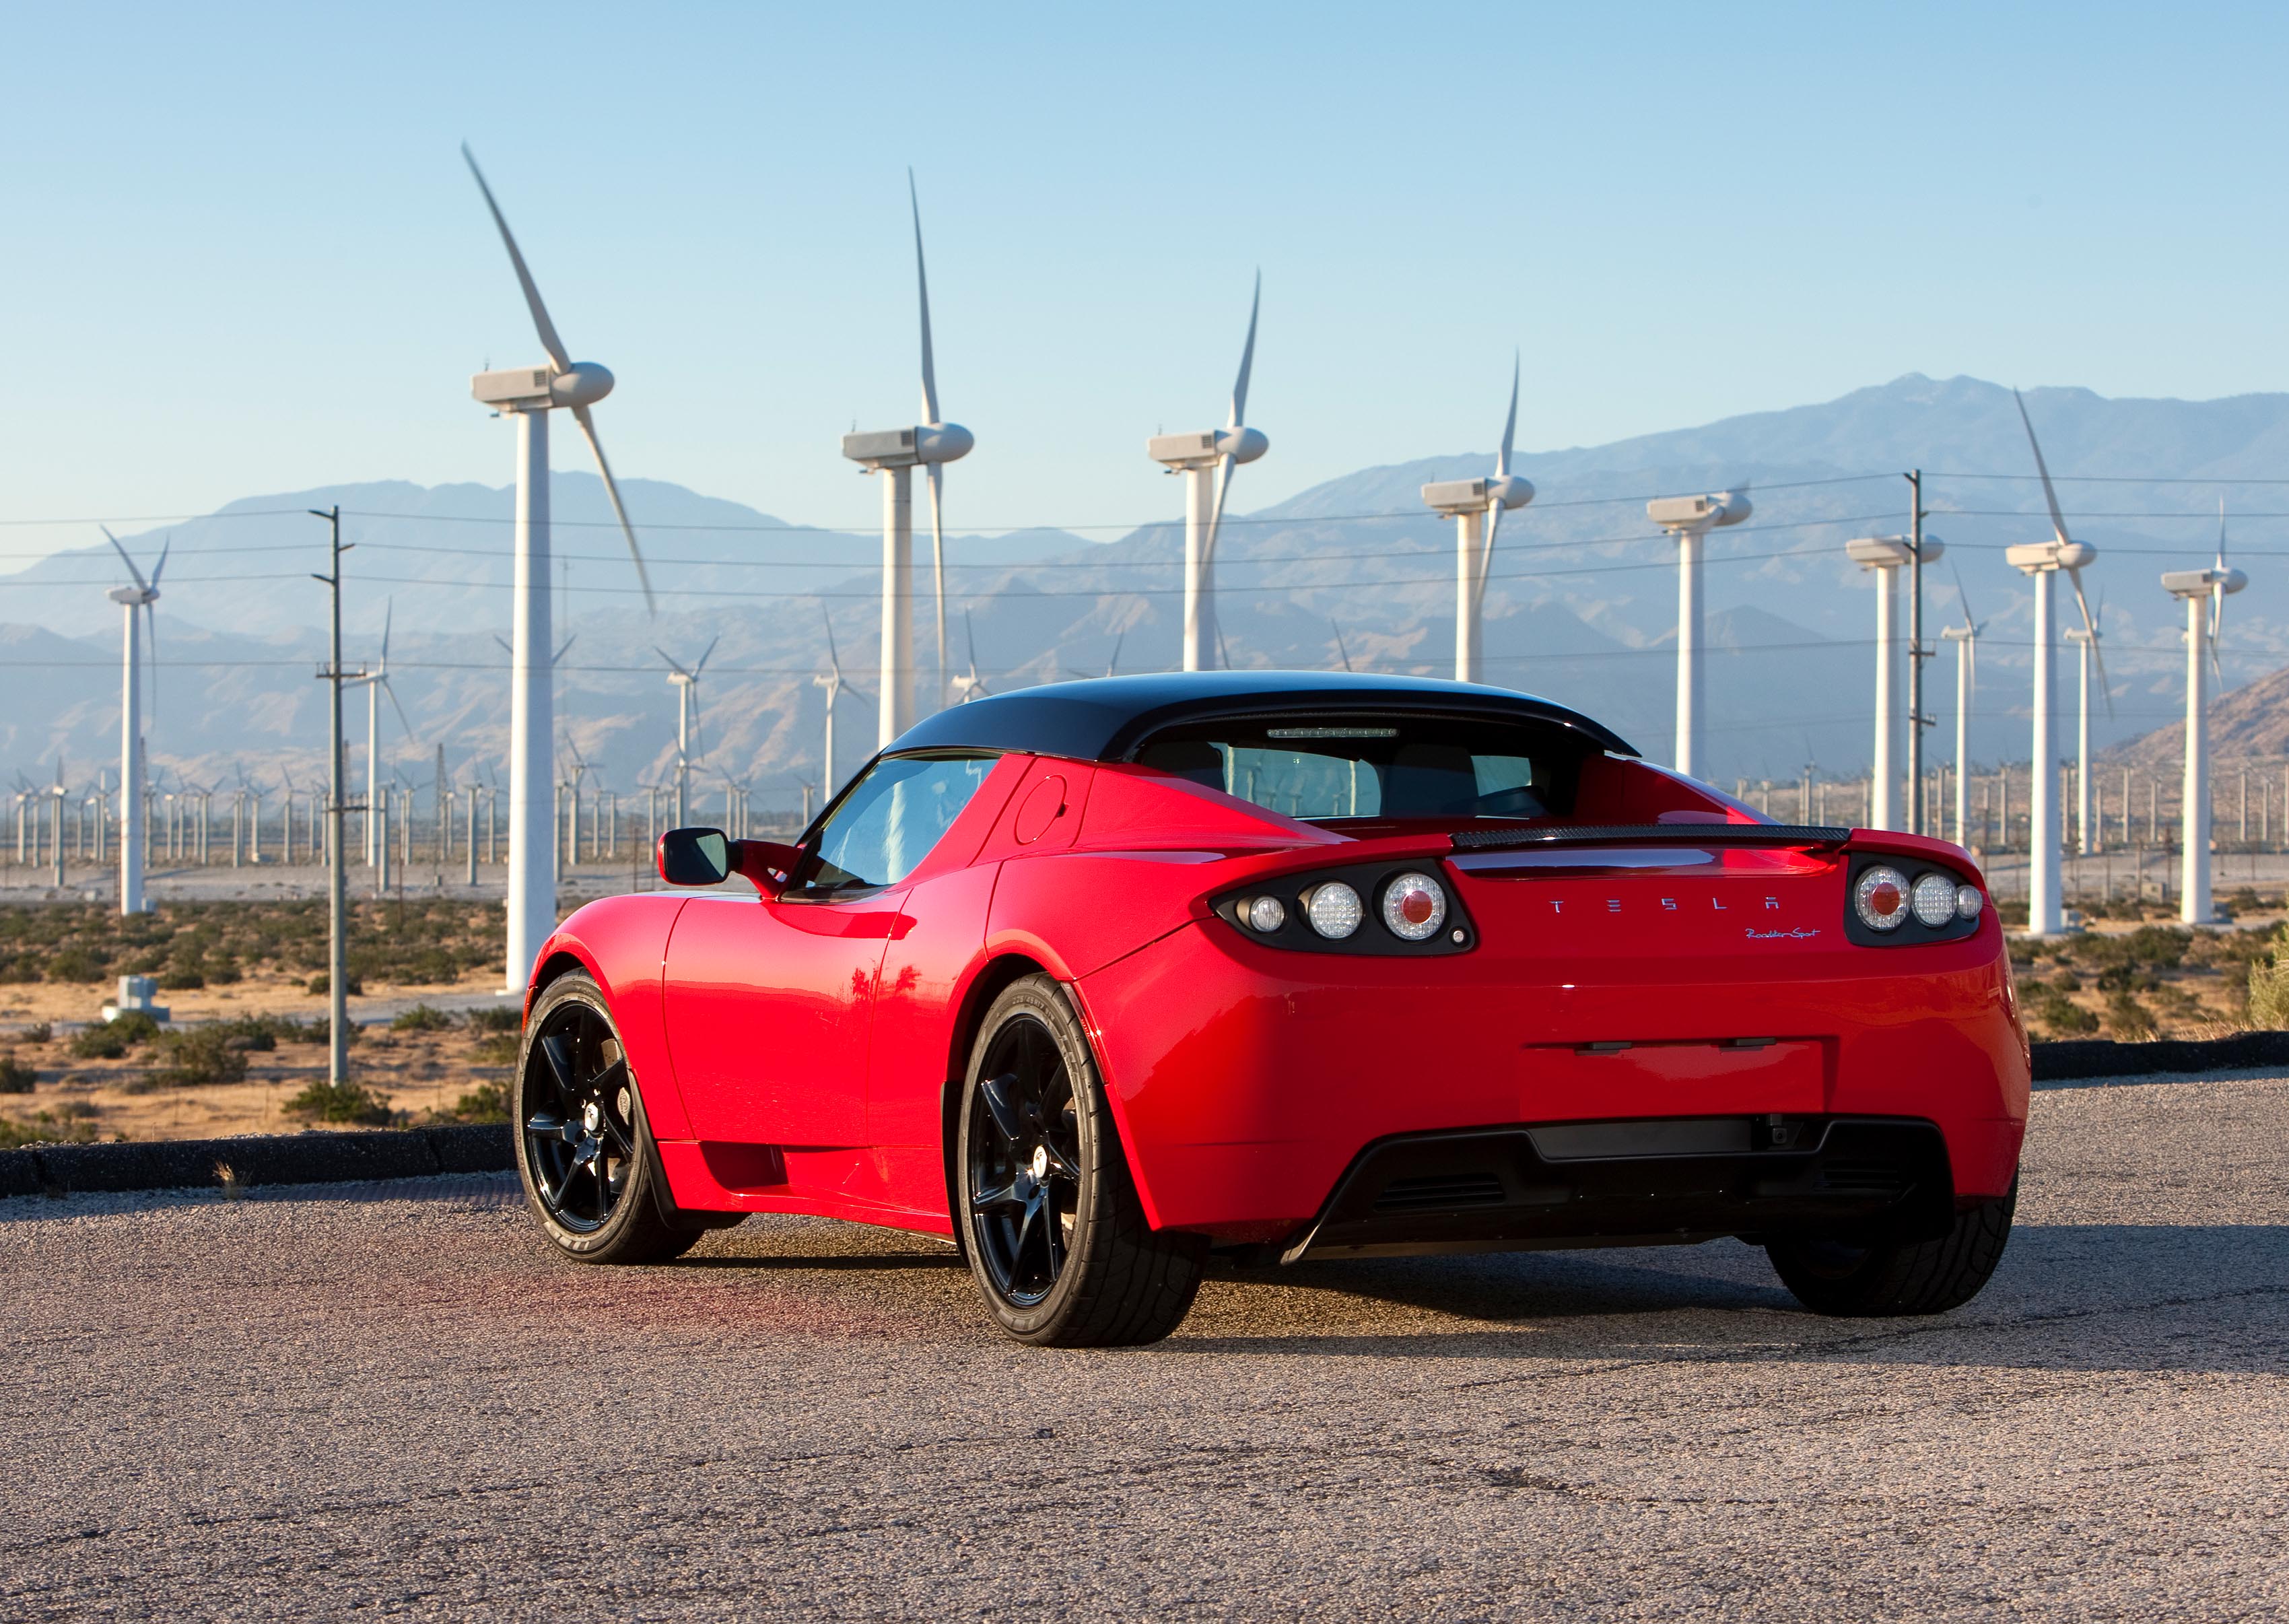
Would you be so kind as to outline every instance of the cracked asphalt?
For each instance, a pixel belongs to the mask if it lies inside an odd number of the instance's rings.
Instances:
[[[506,1179],[0,1204],[6,1463],[0,1481],[0,1615],[275,1618],[373,1612],[522,1617],[1575,1616],[1607,1618],[2248,1618],[2289,1614],[2289,1078],[2059,1089],[2037,1095],[2018,1227],[1998,1277],[1967,1308],[1926,1321],[1825,1322],[1796,1311],[1758,1253],[1742,1246],[1380,1261],[1212,1278],[1180,1334],[1145,1351],[1063,1354],[1016,1348],[990,1333],[949,1251],[926,1240],[815,1221],[751,1220],[674,1267],[582,1269],[544,1254]]]

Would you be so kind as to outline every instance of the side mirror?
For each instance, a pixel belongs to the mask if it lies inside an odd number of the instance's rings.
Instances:
[[[732,870],[732,844],[722,830],[711,828],[673,828],[659,836],[657,851],[657,867],[659,878],[667,884],[681,886],[706,886],[722,884]]]

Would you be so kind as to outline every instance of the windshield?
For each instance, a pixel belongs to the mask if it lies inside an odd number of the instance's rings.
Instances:
[[[793,879],[791,892],[814,894],[876,888],[905,880],[952,825],[989,774],[997,757],[988,755],[885,758],[877,762],[834,809]]]
[[[1316,718],[1192,727],[1155,739],[1138,754],[1138,762],[1304,820],[1430,818],[1537,819],[1562,812],[1571,804],[1573,784],[1583,747],[1559,729],[1422,718],[1344,722]]]

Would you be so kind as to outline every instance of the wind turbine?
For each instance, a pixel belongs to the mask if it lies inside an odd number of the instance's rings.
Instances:
[[[548,361],[546,364],[483,372],[470,380],[474,398],[513,418],[517,425],[517,489],[512,607],[512,694],[506,987],[521,990],[528,981],[538,948],[556,925],[553,800],[553,661],[551,647],[548,412],[569,408],[594,457],[606,492],[626,540],[650,611],[654,601],[636,539],[594,428],[590,408],[610,393],[615,381],[609,369],[592,362],[573,363],[555,330],[520,250],[467,144],[461,149],[502,239]]]
[[[419,740],[388,678],[387,662],[394,613],[394,599],[386,600],[385,623],[378,664],[373,670],[346,680],[346,685],[361,684],[368,688],[368,731],[365,790],[367,810],[364,824],[365,860],[370,867],[379,866],[379,841],[383,838],[374,810],[383,791],[379,773],[379,704],[381,694],[386,692],[409,740]]]
[[[2054,700],[2054,580],[2062,571],[2069,576],[2086,632],[2094,627],[2079,572],[2097,558],[2095,548],[2070,539],[2022,398],[2014,391],[2033,452],[2054,529],[2053,540],[2006,548],[2006,562],[2032,577],[2034,594],[2034,681],[2030,804],[2029,933],[2037,936],[2055,935],[2064,928],[2060,889],[2061,828],[2053,728]],[[2091,650],[2102,684],[2106,681],[2102,654],[2094,642]]]
[[[1752,508],[1746,484],[1719,493],[1654,500],[1646,505],[1649,520],[1667,532],[1679,543],[1679,580],[1674,766],[1679,772],[1692,777],[1696,770],[1697,738],[1706,696],[1703,640],[1703,567],[1706,532],[1739,524],[1751,516]]]
[[[1975,685],[1975,644],[1985,625],[1973,618],[1958,570],[1955,576],[1964,618],[1963,626],[1948,628],[1941,633],[1943,639],[1958,644],[1955,761],[1955,838],[1958,844],[1968,848],[1969,771],[1968,745],[1968,724]]]
[[[2078,644],[2079,666],[2078,724],[2076,781],[2076,848],[2085,856],[2097,851],[2097,831],[2093,808],[2092,747],[2092,669],[2102,633],[2105,595],[2102,589],[2095,614],[2088,628],[2069,628],[2063,635],[2068,642]],[[2113,713],[2110,691],[2102,686],[2110,718]]]
[[[1500,518],[1503,511],[1524,508],[1535,494],[1530,483],[1510,473],[1519,392],[1519,362],[1514,352],[1512,389],[1494,477],[1430,483],[1422,487],[1423,500],[1434,510],[1455,516],[1457,523],[1457,570],[1456,681],[1481,681],[1481,611]]]
[[[671,668],[667,680],[676,688],[678,703],[676,815],[675,828],[688,827],[690,798],[689,790],[690,761],[698,719],[698,687],[701,673],[721,636],[712,640],[697,661],[688,668],[655,644],[655,650]]]
[[[822,605],[822,616],[825,620],[830,663],[830,675],[813,675],[813,683],[825,691],[821,795],[829,799],[833,797],[838,782],[834,769],[835,746],[835,704],[845,681],[832,630],[831,620]]]
[[[1889,831],[1898,825],[1894,801],[1899,787],[1894,751],[1900,718],[1895,688],[1900,657],[1896,615],[1898,571],[1913,563],[1917,545],[1905,536],[1856,538],[1846,542],[1847,558],[1876,575],[1876,686],[1870,828]],[[1926,535],[1920,543],[1926,564],[1942,555],[1945,545],[1936,537]]]
[[[920,301],[922,422],[910,428],[848,434],[842,439],[841,454],[869,473],[884,474],[884,534],[879,745],[885,748],[913,723],[912,516],[912,471],[917,465],[927,469],[930,500],[936,594],[938,670],[937,707],[945,703],[947,677],[941,498],[943,465],[969,453],[975,438],[967,428],[941,420],[935,378],[932,338],[918,201],[910,168],[910,201],[913,210]]]
[[[123,712],[122,716],[119,909],[124,916],[148,910],[144,892],[147,837],[141,713],[141,683],[138,610],[143,612],[150,637],[153,668],[153,714],[157,711],[156,604],[171,539],[164,543],[148,581],[119,540],[105,527],[100,527],[129,570],[133,585],[111,588],[106,596],[124,607]]]
[[[978,675],[975,659],[974,631],[969,612],[965,609],[964,616],[966,645],[968,656],[968,668],[966,674],[956,676],[953,680],[953,685],[961,694],[961,703],[966,704],[976,699],[986,696],[988,692],[984,681]]]
[[[2191,925],[2214,923],[2215,914],[2211,888],[2210,855],[2211,822],[2206,749],[2206,691],[2211,677],[2222,678],[2216,650],[2225,596],[2243,590],[2248,580],[2244,572],[2226,565],[2224,515],[2221,503],[2220,538],[2214,563],[2212,568],[2164,572],[2160,579],[2164,589],[2184,602],[2187,612],[2187,707],[2182,790],[2181,921]]]
[[[1148,456],[1174,472],[1182,471],[1187,483],[1182,669],[1193,672],[1223,650],[1213,594],[1214,550],[1232,474],[1238,465],[1254,461],[1268,451],[1268,439],[1260,430],[1245,426],[1244,420],[1260,306],[1261,270],[1256,273],[1248,325],[1225,428],[1220,430],[1156,436],[1147,441]]]

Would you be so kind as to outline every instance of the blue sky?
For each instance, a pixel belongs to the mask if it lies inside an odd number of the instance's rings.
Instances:
[[[1575,445],[1825,397],[1911,371],[2195,398],[2283,387],[2280,8],[1636,6],[908,7],[42,7],[16,13],[1,68],[0,297],[0,518],[195,512],[237,496],[353,478],[507,481],[510,436],[467,397],[467,372],[540,355],[456,144],[466,136],[486,164],[572,351],[613,367],[621,387],[597,413],[617,467],[818,524],[871,524],[878,499],[835,453],[843,429],[913,421],[918,389],[905,166],[918,172],[929,247],[944,408],[979,438],[947,484],[956,528],[1116,523],[1175,514],[1176,494],[1142,454],[1149,433],[1221,422],[1257,265],[1265,283],[1252,417],[1273,446],[1233,492],[1243,509],[1366,465],[1493,444],[1513,344],[1526,352],[1519,445]],[[87,543],[92,532],[12,525],[0,555]]]

